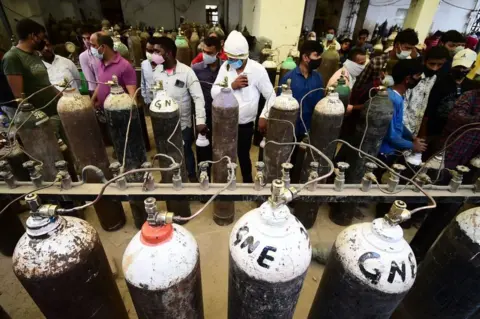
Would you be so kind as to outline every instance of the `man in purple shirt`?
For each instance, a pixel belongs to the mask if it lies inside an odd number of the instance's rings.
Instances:
[[[97,33],[91,36],[91,49],[93,56],[97,57],[100,61],[98,65],[98,81],[104,83],[111,80],[113,75],[117,76],[119,85],[120,85],[127,91],[130,96],[133,96],[137,87],[137,82],[135,70],[130,63],[113,50],[113,39],[109,36],[101,33]],[[95,90],[92,99],[94,107],[103,109],[103,104],[110,91],[109,85],[99,84]]]
[[[85,26],[82,30],[82,37],[85,48],[85,50],[80,54],[79,59],[80,65],[83,73],[88,84],[88,89],[91,97],[92,96],[97,86],[96,82],[98,81],[97,72],[97,66],[99,59],[93,56],[90,49],[91,45],[90,38],[92,34],[91,27]]]

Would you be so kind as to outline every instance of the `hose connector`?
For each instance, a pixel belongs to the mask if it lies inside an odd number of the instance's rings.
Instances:
[[[391,207],[389,211],[384,217],[385,220],[391,225],[397,225],[411,218],[411,214],[409,210],[407,210],[407,206],[406,203],[400,200],[395,200]]]
[[[16,179],[12,172],[12,170],[10,166],[7,161],[3,160],[1,161],[0,162],[0,178],[3,179],[9,188],[12,189],[17,187],[16,183]]]
[[[50,218],[55,216],[57,215],[56,211],[58,207],[57,205],[46,204],[42,204],[40,199],[36,193],[32,193],[25,196],[25,200],[30,209],[30,213],[32,217]]]
[[[308,182],[310,182],[318,178],[319,176],[318,169],[319,171],[319,163],[315,161],[310,163],[309,174],[307,183]],[[317,185],[317,183],[311,183],[306,186],[308,191],[313,191],[316,189]]]
[[[258,191],[264,188],[265,184],[266,186],[264,172],[265,167],[265,163],[261,161],[259,161],[255,163],[256,168],[256,172],[257,170],[254,180],[254,189]]]
[[[30,177],[31,180],[36,188],[38,188],[42,186],[43,181],[43,177],[41,173],[42,169],[42,165],[34,165],[36,164],[34,161],[30,160],[25,162],[21,165],[28,170]]]
[[[236,188],[236,172],[237,164],[235,163],[229,163],[227,164],[228,174],[228,181],[231,182],[228,187],[227,189],[230,190],[235,190]]]
[[[276,207],[282,204],[285,204],[292,201],[296,197],[298,193],[297,189],[293,187],[286,188],[283,181],[279,179],[272,180],[271,191],[271,195],[268,200],[270,204],[274,207]]]
[[[173,213],[165,211],[158,211],[156,204],[156,199],[152,197],[148,198],[144,200],[145,209],[147,213],[147,218],[146,220],[149,225],[154,226],[161,226],[167,224],[172,224],[174,215]]]
[[[367,162],[365,165],[365,169],[366,169],[365,173],[362,179],[361,185],[361,189],[363,192],[367,192],[371,189],[372,183],[373,182],[377,181],[376,177],[373,173],[374,170],[378,167],[375,163],[371,162]]]
[[[424,186],[432,183],[431,179],[426,173],[422,172],[423,173],[418,174],[414,181],[415,181],[420,188],[418,188],[419,187],[414,187],[413,191],[418,192],[420,192],[420,189],[421,188],[425,187]]]
[[[348,169],[350,165],[348,163],[344,162],[337,162],[337,167],[334,172],[336,176],[334,180],[334,190],[338,192],[344,191],[343,190],[345,182],[345,173],[347,169]]]
[[[287,188],[290,187],[290,180],[291,182],[290,176],[290,172],[293,167],[294,166],[290,163],[283,163],[282,165],[281,163],[282,171],[282,180],[285,184],[286,189]]]
[[[176,190],[180,190],[183,188],[182,181],[180,165],[176,163],[173,163],[169,165],[171,166],[169,167],[173,169],[173,174],[172,178],[173,188]]]
[[[208,162],[204,162],[201,162],[198,164],[200,172],[199,177],[200,188],[203,190],[207,190],[209,187],[209,182],[208,169],[209,165]]]
[[[61,161],[56,161],[54,165],[57,170],[57,177],[60,179],[61,183],[60,188],[64,190],[67,190],[72,188],[72,179],[68,171],[68,165],[66,161],[64,160],[59,160]]]
[[[394,192],[399,184],[400,180],[399,176],[397,175],[401,175],[406,168],[404,165],[400,164],[393,164],[392,167],[393,171],[397,174],[394,174],[390,171],[388,182],[388,191],[390,192]]]
[[[450,180],[449,187],[449,191],[453,193],[457,192],[457,191],[463,180],[463,175],[469,172],[471,170],[467,167],[462,165],[458,165],[457,167],[456,165],[456,171],[452,171],[452,179]]]
[[[144,173],[142,189],[144,191],[151,191],[155,189],[155,181],[153,176],[151,172],[147,171]],[[148,162],[144,162],[141,166],[141,168],[152,168],[152,163]]]
[[[109,166],[109,168],[114,178],[120,175],[121,165],[117,160],[116,162],[112,162]],[[127,189],[127,181],[125,177],[126,176],[123,176],[115,181],[116,185],[119,189],[123,190]]]

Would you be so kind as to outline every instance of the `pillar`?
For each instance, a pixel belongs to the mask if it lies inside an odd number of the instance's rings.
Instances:
[[[272,40],[272,48],[279,48],[279,61],[283,61],[287,56],[290,50],[297,47],[299,38],[301,31],[306,0],[254,0],[254,8],[243,8],[244,15],[246,10],[248,11],[253,10],[252,23],[252,28],[249,30],[251,34],[257,37],[261,36]]]
[[[411,28],[417,31],[420,43],[423,43],[429,32],[436,12],[440,2],[440,0],[412,0],[411,4],[406,17],[403,28]]]
[[[308,29],[308,31],[312,31],[313,27],[314,20],[316,12],[317,4],[317,0],[306,0],[306,3],[304,11],[303,28],[301,29]]]
[[[369,5],[370,0],[361,0],[359,6],[357,17],[355,24],[353,35],[354,39],[354,44],[360,30],[363,29],[364,24]]]

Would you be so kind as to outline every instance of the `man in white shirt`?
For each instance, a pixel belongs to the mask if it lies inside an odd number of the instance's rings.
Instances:
[[[224,49],[228,59],[221,67],[215,83],[223,82],[226,76],[228,79],[228,84],[232,89],[235,96],[239,104],[239,118],[238,147],[237,152],[244,183],[252,183],[252,167],[250,157],[250,151],[254,129],[254,123],[257,113],[260,94],[262,94],[266,101],[266,107],[270,107],[274,104],[275,98],[275,93],[265,68],[257,62],[248,58],[249,50],[247,41],[239,31],[232,31],[225,42]],[[213,100],[220,92],[221,88],[214,84],[211,91]]]
[[[77,89],[79,88],[81,84],[79,71],[74,63],[70,60],[59,55],[55,55],[53,51],[53,47],[48,38],[45,38],[46,45],[41,52],[44,65],[47,69],[48,74],[50,82],[55,85],[58,90],[62,90],[64,88],[56,85],[61,84],[66,80],[69,82],[71,81],[70,86]]]
[[[195,106],[196,130],[197,133],[205,133],[207,129],[206,123],[205,102],[201,86],[195,73],[190,67],[176,60],[176,55],[177,49],[175,43],[172,39],[165,37],[160,37],[154,45],[154,50],[159,52],[153,54],[152,61],[157,61],[157,65],[162,65],[162,68],[156,67],[153,76],[154,83],[161,80],[163,82],[163,86],[169,96],[176,100],[180,107],[181,125],[184,144],[184,148],[185,160],[190,181],[197,181],[195,166],[195,160],[192,148],[193,141],[192,118],[192,98]]]
[[[146,55],[147,59],[141,62],[141,94],[143,98],[146,105],[149,105],[153,99],[153,92],[150,90],[154,83],[153,76],[154,71],[157,67],[162,69],[162,65],[157,65],[159,56],[160,58],[159,45],[155,50],[155,44],[158,43],[158,38],[154,37],[150,37],[147,41],[146,48]],[[156,53],[155,58],[157,61],[153,61],[154,53]]]

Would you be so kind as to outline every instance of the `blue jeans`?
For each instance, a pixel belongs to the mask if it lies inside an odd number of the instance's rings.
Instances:
[[[188,177],[196,177],[196,170],[195,159],[194,154],[192,149],[193,141],[193,129],[188,127],[183,130],[182,131],[182,136],[184,143],[184,156],[186,164],[186,168],[188,173]]]

